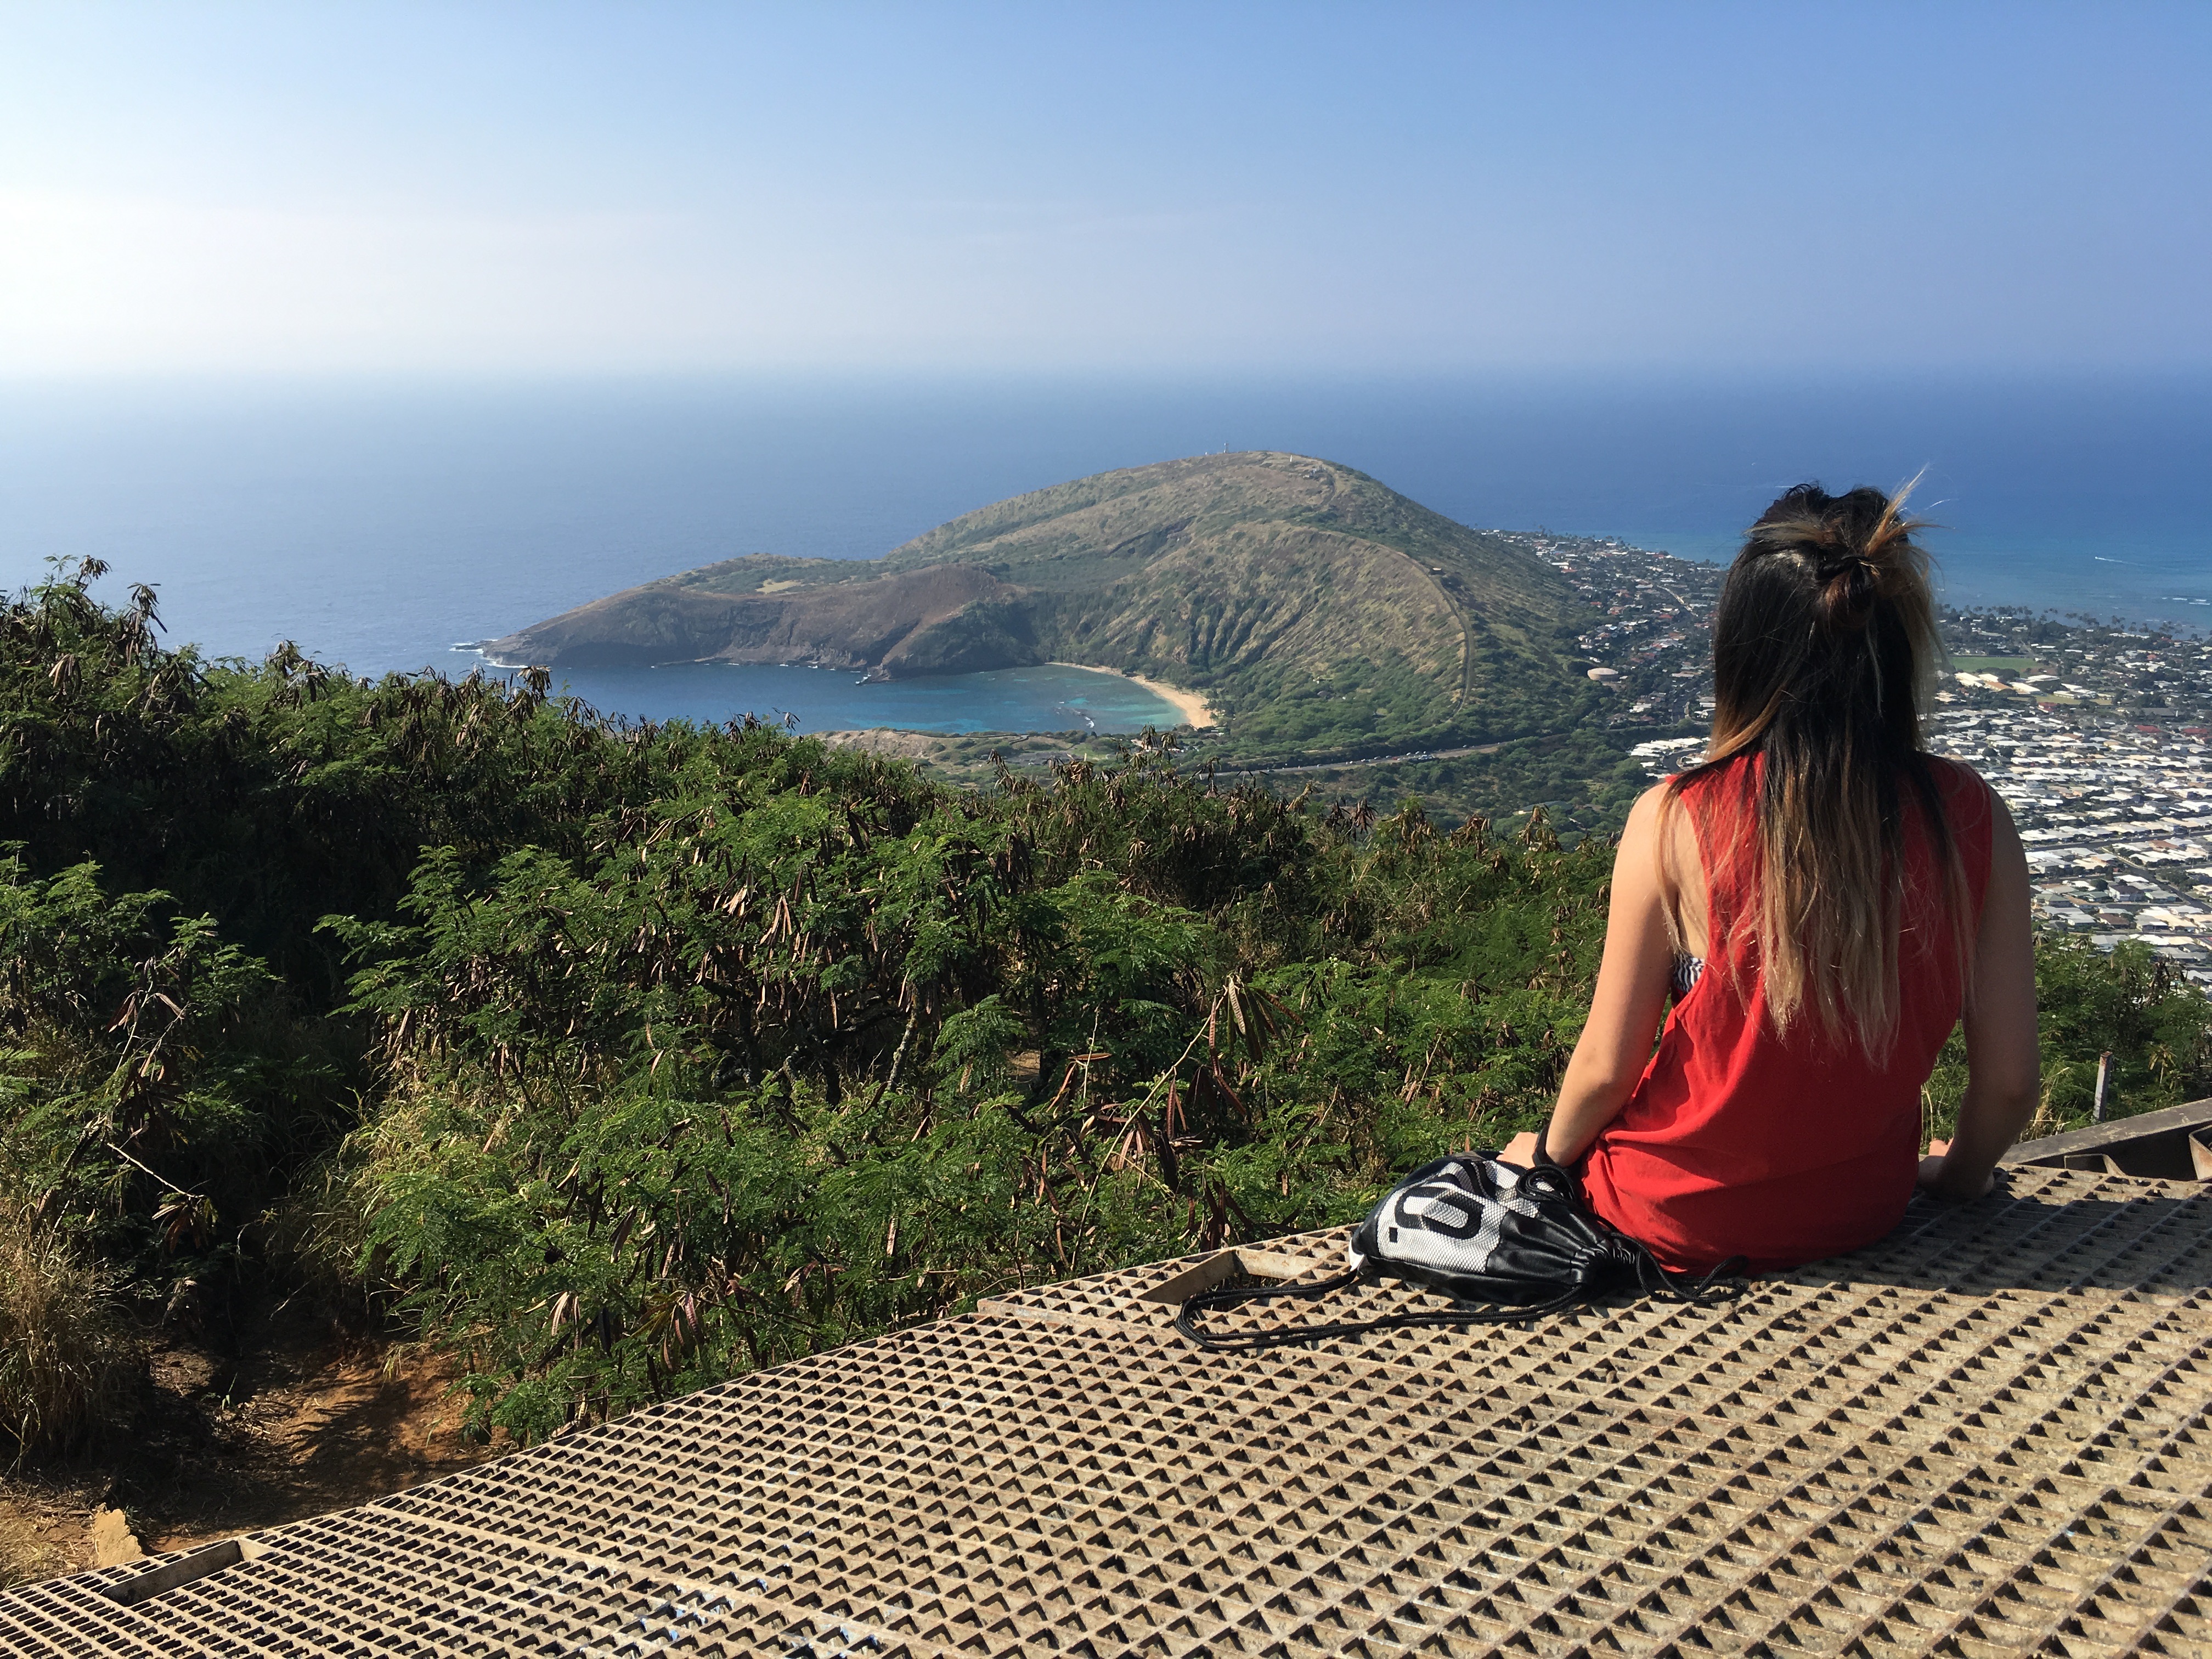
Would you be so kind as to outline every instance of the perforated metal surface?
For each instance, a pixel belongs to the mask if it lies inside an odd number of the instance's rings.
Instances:
[[[2212,1653],[2211,1195],[2190,1184],[2033,1169],[2014,1172],[2009,1195],[1960,1211],[1920,1207],[1881,1246],[1773,1281],[1719,1313],[1626,1301],[1518,1328],[1409,1332],[1244,1355],[1200,1354],[1168,1328],[1173,1309],[1140,1298],[1185,1264],[1166,1264],[997,1298],[976,1314],[781,1367],[353,1510],[258,1535],[251,1558],[125,1608],[100,1592],[137,1569],[84,1576],[0,1596],[0,1652],[727,1654],[1784,1654]],[[1333,1270],[1340,1232],[1270,1245]]]

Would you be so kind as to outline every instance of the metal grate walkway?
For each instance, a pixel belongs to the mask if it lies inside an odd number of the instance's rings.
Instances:
[[[1173,1307],[1145,1296],[1204,1263],[1167,1263],[1003,1297],[957,1318],[758,1374],[380,1501],[190,1556],[83,1575],[0,1595],[0,1654],[1115,1655],[1887,1655],[2212,1654],[2212,1193],[2193,1183],[2020,1167],[2007,1194],[1961,1210],[1917,1204],[1897,1233],[1867,1251],[1769,1281],[1719,1312],[1628,1299],[1516,1329],[1419,1330],[1242,1356],[1199,1353],[1169,1329]],[[1245,1272],[1334,1272],[1344,1235],[1327,1231],[1243,1253]],[[1358,1293],[1377,1310],[1420,1294],[1388,1288]]]

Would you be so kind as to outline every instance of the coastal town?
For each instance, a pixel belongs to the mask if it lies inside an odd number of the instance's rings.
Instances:
[[[2008,803],[2027,850],[2039,923],[2087,938],[2101,950],[2138,939],[2197,986],[2212,988],[2212,637],[2176,623],[2135,623],[2021,611],[1945,609],[1940,619],[1950,657],[1933,712],[1931,747],[1973,764]],[[1610,723],[1619,728],[1697,725],[1711,718],[1710,622],[1723,571],[1611,540],[1530,536],[1529,546],[1574,580],[1604,617],[1578,640],[1591,676],[1619,699]],[[1677,769],[1703,747],[1702,736],[1654,736],[1631,749],[1654,778]]]
[[[1615,538],[1580,538],[1539,532],[1492,532],[1560,570],[1589,606],[1591,625],[1576,640],[1585,676],[1614,695],[1607,724],[1614,728],[1673,726],[1710,718],[1711,619],[1724,573],[1723,568],[1628,545]]]

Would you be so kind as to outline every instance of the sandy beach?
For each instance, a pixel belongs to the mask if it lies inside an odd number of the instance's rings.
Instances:
[[[1174,705],[1182,715],[1184,724],[1196,729],[1210,728],[1217,723],[1215,714],[1199,693],[1179,689],[1140,675],[1125,674],[1124,678]],[[1101,668],[1097,665],[1054,661],[1049,665],[1082,669],[1096,672],[1121,673],[1117,670]]]

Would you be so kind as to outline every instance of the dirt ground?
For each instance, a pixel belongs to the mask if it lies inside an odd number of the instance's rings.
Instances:
[[[347,1506],[464,1468],[501,1449],[468,1443],[459,1433],[462,1404],[449,1395],[450,1364],[409,1349],[350,1334],[310,1311],[279,1307],[245,1321],[234,1341],[217,1344],[171,1337],[155,1339],[149,1352],[150,1382],[135,1425],[93,1455],[0,1471],[0,1585],[33,1581],[92,1565],[91,1520],[102,1508],[118,1508],[148,1553],[180,1548]]]

